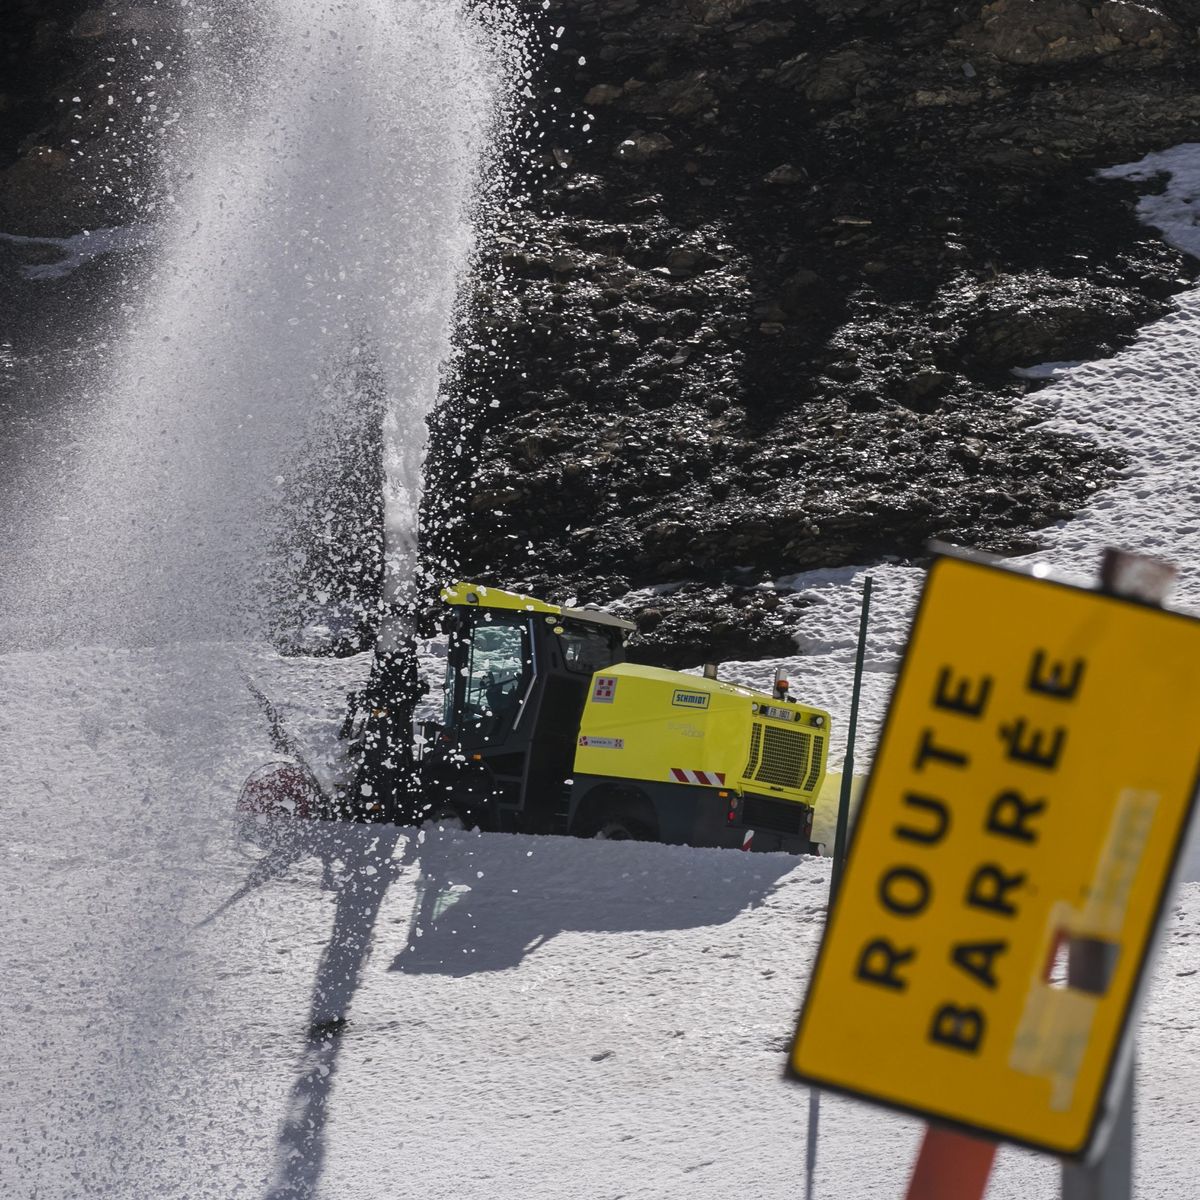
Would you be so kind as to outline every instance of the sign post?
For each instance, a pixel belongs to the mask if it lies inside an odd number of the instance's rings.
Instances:
[[[907,1200],[983,1200],[987,1187],[997,1148],[995,1141],[980,1139],[937,1125],[931,1125],[926,1128],[907,1192]]]
[[[847,747],[843,764],[835,832],[830,891],[830,906],[835,898],[844,866],[848,833],[850,800],[853,781],[858,715],[862,683],[873,580],[870,575],[864,579],[860,613],[860,619],[847,738]]]
[[[873,577],[868,575],[864,580],[860,612],[859,630],[852,687],[851,705],[836,821],[829,898],[831,907],[837,890],[844,862],[849,821],[849,807],[854,768],[857,725],[868,630]],[[820,1116],[820,1091],[815,1087],[809,1089],[809,1102],[805,1168],[805,1200],[815,1200],[815,1176]]]
[[[885,1104],[977,1138],[1008,1141],[1082,1162],[1093,1161],[1120,1120],[1118,1108],[1129,1074],[1127,1031],[1147,981],[1147,963],[1193,808],[1200,757],[1200,620],[1114,595],[1016,572],[974,558],[938,557],[930,571],[794,1040],[788,1071],[798,1081]],[[1067,962],[1090,962],[1086,976]]]

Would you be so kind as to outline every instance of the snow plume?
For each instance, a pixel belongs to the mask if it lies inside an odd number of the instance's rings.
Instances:
[[[472,217],[503,92],[505,43],[475,7],[448,0],[286,0],[192,3],[182,2],[192,81],[182,118],[171,134],[159,205],[168,212],[144,277],[128,298],[111,365],[70,419],[70,436],[27,470],[3,589],[0,644],[37,642],[138,644],[262,635],[270,623],[272,565],[264,562],[321,451],[321,433],[355,397],[328,383],[335,365],[368,353],[385,401],[382,439],[393,568],[404,573],[413,554],[426,416],[438,393],[440,365],[448,355],[457,284],[472,254]]]

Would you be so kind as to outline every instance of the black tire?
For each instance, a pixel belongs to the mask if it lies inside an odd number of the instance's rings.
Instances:
[[[461,814],[452,807],[442,805],[421,820],[422,828],[431,826],[438,829],[464,831],[470,828]]]
[[[619,841],[623,840],[648,842],[657,840],[657,824],[649,800],[638,792],[610,791],[588,796],[585,810],[577,821],[574,831],[580,837]]]
[[[622,814],[618,813],[609,816],[601,822],[599,828],[591,835],[594,839],[621,841],[654,841],[653,831],[643,823]]]

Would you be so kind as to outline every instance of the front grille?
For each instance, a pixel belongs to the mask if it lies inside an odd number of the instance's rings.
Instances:
[[[810,811],[807,806],[799,803],[750,795],[745,797],[743,809],[743,822],[746,827],[768,830],[786,834],[797,835],[806,833]]]
[[[750,748],[743,778],[777,786],[811,792],[815,789],[823,765],[824,755],[824,738],[818,733],[755,722],[751,726]]]
[[[763,750],[760,764],[754,776],[756,780],[792,788],[801,788],[809,771],[813,739],[811,735],[794,730],[768,726],[763,728]]]
[[[743,774],[743,778],[753,778],[757,767],[760,753],[763,725],[756,723],[752,725],[750,749],[747,764]]]
[[[817,781],[822,769],[824,744],[820,737],[815,737],[812,752],[811,763],[809,773],[803,785],[805,791],[811,791],[816,787]]]

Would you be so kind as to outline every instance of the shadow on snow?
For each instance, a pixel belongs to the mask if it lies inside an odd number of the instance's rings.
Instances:
[[[798,863],[790,856],[551,837],[524,837],[426,829],[416,834],[395,827],[286,819],[247,827],[264,851],[237,892],[202,923],[207,925],[247,895],[281,877],[302,858],[317,857],[322,863],[322,886],[336,897],[333,926],[315,974],[304,1043],[277,1140],[274,1172],[264,1200],[307,1200],[316,1194],[324,1164],[326,1127],[344,1032],[370,953],[377,919],[391,883],[406,871],[417,867],[416,894],[405,946],[387,968],[393,973],[455,976],[510,970],[559,933],[653,932],[722,924],[762,902]]]
[[[777,854],[745,854],[728,850],[699,850],[653,844],[467,834],[449,831],[428,836],[419,851],[421,873],[406,945],[391,964],[392,971],[457,976],[511,969],[560,932],[608,933],[669,930],[724,924],[749,907],[757,906],[796,865],[796,858]]]

